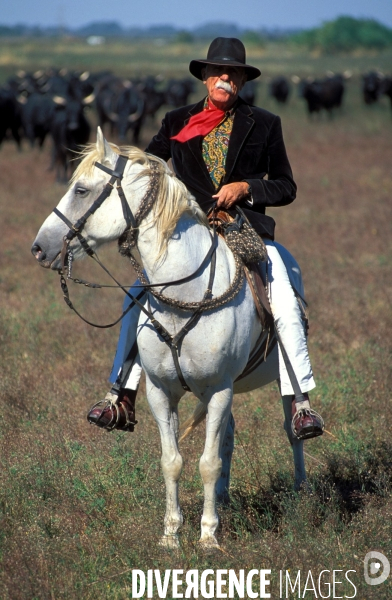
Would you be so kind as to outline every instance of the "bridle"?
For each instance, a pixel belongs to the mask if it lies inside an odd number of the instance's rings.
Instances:
[[[136,232],[140,224],[141,219],[147,215],[146,210],[138,210],[139,219],[134,216],[128,203],[121,185],[128,157],[119,155],[113,170],[96,161],[93,165],[112,176],[100,194],[90,207],[74,224],[56,207],[52,211],[70,228],[63,240],[63,244],[61,252],[61,261],[60,282],[65,302],[83,321],[90,325],[101,328],[107,328],[116,325],[135,304],[148,317],[154,328],[171,350],[178,377],[184,390],[191,391],[186,383],[180,368],[178,352],[180,343],[188,331],[195,326],[205,308],[205,303],[212,299],[212,290],[216,266],[217,233],[214,226],[212,236],[211,245],[204,259],[194,273],[178,280],[151,284],[146,282],[138,286],[143,290],[135,297],[122,285],[117,280],[101,262],[94,251],[89,245],[87,240],[82,234],[88,218],[94,214],[115,189],[120,197],[124,217],[127,226],[126,230],[131,229]],[[107,325],[99,325],[92,323],[83,317],[74,307],[69,297],[68,287],[64,275],[67,266],[66,263],[68,258],[68,279],[73,279],[71,275],[72,261],[72,252],[69,247],[70,243],[76,236],[86,254],[96,261],[131,300],[130,305],[115,322]],[[161,323],[154,318],[151,308],[146,309],[141,300],[146,291],[153,288],[183,284],[191,280],[202,271],[210,261],[210,271],[208,285],[203,297],[184,326],[175,336],[171,335]],[[150,187],[156,187],[153,182],[153,186],[149,186],[141,203],[142,205],[153,191]],[[80,280],[73,280],[89,287],[105,287]],[[150,160],[150,167],[157,173],[157,169]]]
[[[55,207],[53,211],[70,229],[63,239],[63,247],[61,253],[62,267],[64,268],[69,245],[76,236],[84,250],[89,256],[93,256],[94,252],[89,246],[87,241],[81,233],[84,228],[89,217],[94,214],[111,194],[115,183],[121,201],[124,217],[128,227],[131,225],[136,228],[136,223],[121,186],[124,170],[128,160],[127,156],[119,155],[114,171],[97,162],[94,165],[112,176],[106,184],[102,192],[85,213],[73,225],[64,214]]]
[[[74,224],[56,207],[52,210],[70,229],[63,238],[63,242],[62,249],[60,254],[61,258],[60,283],[64,299],[66,303],[83,321],[92,326],[99,328],[109,328],[115,326],[131,309],[134,305],[133,298],[131,304],[121,315],[117,320],[112,323],[105,325],[101,325],[93,323],[84,318],[75,308],[70,298],[67,284],[64,275],[68,263],[67,274],[67,279],[72,279],[71,272],[72,268],[73,254],[69,246],[72,240],[77,237],[86,254],[98,262],[105,271],[114,279],[113,277],[99,260],[95,252],[89,245],[87,239],[81,234],[89,217],[94,214],[111,194],[116,182],[116,188],[120,198],[124,217],[128,227],[136,227],[136,223],[134,217],[126,200],[121,184],[128,157],[119,154],[114,170],[112,170],[97,162],[94,165],[112,176],[98,197],[89,208]],[[77,279],[73,279],[76,283],[80,283],[88,287],[100,288],[104,286]],[[126,294],[127,290],[116,281],[116,287],[122,288]],[[138,294],[137,298],[139,301],[143,294]]]

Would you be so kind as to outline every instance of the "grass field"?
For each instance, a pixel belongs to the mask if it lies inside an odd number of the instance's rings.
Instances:
[[[185,521],[178,555],[156,546],[163,527],[164,492],[158,436],[142,390],[138,398],[135,434],[107,433],[88,425],[85,416],[89,406],[104,396],[119,328],[98,331],[82,323],[64,304],[56,274],[39,269],[29,251],[38,228],[65,191],[48,171],[50,144],[40,153],[25,146],[20,154],[9,141],[0,149],[0,216],[2,239],[0,282],[1,325],[0,434],[0,600],[119,600],[131,598],[131,569],[271,569],[271,598],[279,598],[279,570],[300,571],[305,580],[310,569],[316,580],[322,569],[339,570],[340,580],[349,569],[359,600],[386,600],[392,596],[391,578],[377,587],[364,584],[363,560],[367,551],[379,550],[392,560],[392,524],[391,286],[392,117],[386,100],[371,108],[363,106],[359,92],[359,74],[371,67],[385,68],[391,56],[308,57],[283,48],[270,47],[249,53],[249,63],[263,65],[263,73],[323,74],[327,70],[353,70],[343,111],[332,119],[308,120],[301,100],[295,95],[287,107],[279,108],[267,97],[265,81],[261,83],[258,103],[282,116],[287,149],[299,190],[295,204],[269,212],[277,220],[277,239],[291,250],[302,266],[311,315],[309,345],[317,386],[312,396],[313,406],[323,414],[329,434],[306,443],[306,457],[311,493],[294,494],[291,451],[282,427],[283,415],[276,386],[235,397],[234,410],[237,428],[233,467],[231,508],[221,510],[218,536],[223,549],[207,556],[197,547],[203,493],[197,465],[203,443],[203,426],[181,445],[185,463],[180,494]],[[19,68],[31,69],[53,64],[75,68],[110,68],[125,75],[132,55],[132,70],[184,75],[189,59],[205,55],[205,47],[141,46],[113,44],[93,49],[70,41],[38,44],[11,42],[0,53],[0,75],[3,80]],[[80,289],[70,288],[75,306],[97,323],[114,321],[120,312],[122,297],[117,292]],[[132,270],[113,245],[101,254],[124,284],[133,282]],[[75,267],[79,277],[105,282],[102,274],[86,260]],[[179,407],[181,420],[188,417],[195,399],[188,393]],[[335,597],[354,597],[352,585],[338,584]],[[150,122],[143,133],[142,148],[159,126]],[[316,598],[311,590],[301,597]]]
[[[104,45],[91,47],[83,40],[75,38],[54,39],[46,38],[38,39],[8,38],[0,38],[0,84],[9,75],[20,69],[29,71],[53,66],[74,69],[101,70],[110,69],[122,76],[135,76],[160,73],[166,76],[188,75],[189,60],[206,57],[209,42],[197,42],[190,44],[166,43],[162,40],[141,40],[137,42],[124,40],[109,40]],[[249,63],[259,67],[262,72],[262,78],[279,74],[306,76],[310,75],[319,76],[330,70],[337,72],[350,71],[356,76],[368,70],[377,68],[387,73],[391,71],[392,50],[388,49],[380,53],[366,53],[359,51],[354,54],[325,56],[315,53],[311,54],[293,45],[278,43],[270,43],[264,47],[249,45],[247,49],[247,58]]]

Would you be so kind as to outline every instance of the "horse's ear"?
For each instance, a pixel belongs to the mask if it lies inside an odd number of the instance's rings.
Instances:
[[[115,164],[118,156],[112,149],[110,145],[105,138],[100,127],[98,125],[97,132],[97,139],[96,144],[97,150],[99,154],[102,158],[101,157],[102,162],[107,163],[111,165]]]

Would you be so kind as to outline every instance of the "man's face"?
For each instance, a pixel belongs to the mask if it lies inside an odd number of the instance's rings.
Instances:
[[[208,65],[202,70],[203,82],[207,86],[208,95],[213,104],[222,110],[227,110],[233,105],[246,81],[246,74],[244,69],[239,67],[212,65]]]

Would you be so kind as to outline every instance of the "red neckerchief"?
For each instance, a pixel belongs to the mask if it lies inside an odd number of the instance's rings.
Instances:
[[[189,121],[177,135],[169,138],[183,143],[194,137],[199,136],[205,137],[209,133],[222,121],[225,116],[226,112],[217,108],[217,107],[208,100],[207,106],[201,112],[190,117]]]

